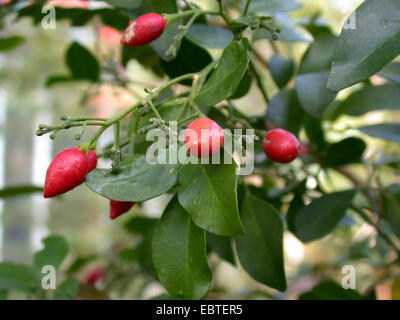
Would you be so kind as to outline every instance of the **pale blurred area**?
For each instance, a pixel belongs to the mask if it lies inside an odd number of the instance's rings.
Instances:
[[[47,167],[54,155],[61,150],[78,144],[74,137],[78,130],[66,130],[59,133],[53,142],[46,136],[36,137],[34,131],[39,123],[57,124],[61,115],[75,116],[90,115],[109,117],[119,110],[127,107],[145,95],[144,88],[157,85],[165,81],[132,60],[125,71],[135,81],[128,91],[106,84],[98,86],[83,82],[58,84],[46,89],[44,85],[49,76],[68,72],[64,63],[64,53],[71,41],[78,41],[92,50],[102,62],[108,59],[118,59],[120,52],[118,32],[95,21],[84,27],[69,27],[67,21],[57,21],[57,30],[46,30],[32,25],[28,18],[14,24],[10,24],[2,33],[25,36],[26,42],[15,50],[0,55],[0,187],[20,185],[43,185]],[[120,243],[132,245],[135,239],[124,231],[123,224],[134,215],[160,216],[168,200],[165,196],[147,202],[113,222],[108,217],[108,201],[82,185],[60,199],[46,200],[39,195],[0,199],[0,261],[30,263],[33,252],[41,247],[41,239],[50,234],[59,234],[66,238],[70,247],[70,262],[74,257],[96,255],[107,259],[113,255],[114,248]],[[210,261],[214,274],[214,288],[225,288],[220,291],[214,290],[209,296],[220,299],[229,298],[267,299],[273,297],[294,299],[301,293],[309,290],[322,278],[328,276],[340,283],[343,276],[340,272],[344,264],[354,264],[357,270],[357,289],[362,292],[371,285],[371,276],[376,261],[340,261],[340,256],[347,250],[351,242],[361,242],[375,231],[367,227],[360,228],[360,221],[347,227],[337,228],[332,235],[308,245],[304,245],[288,232],[285,236],[285,258],[289,287],[286,295],[274,291],[253,281],[241,268],[235,268],[213,255]],[[299,19],[320,11],[323,19],[338,33],[346,17],[362,0],[301,0],[305,7],[291,15]],[[247,114],[261,115],[265,113],[266,107],[257,89],[254,85],[250,94],[236,102],[238,108]],[[140,292],[136,283],[121,299],[145,299],[164,292],[158,283],[149,281]],[[298,60],[306,49],[307,43],[278,44],[284,53],[289,53]],[[271,96],[278,91],[268,73],[263,73]],[[273,53],[265,40],[256,45],[267,58]],[[346,118],[332,125],[340,128],[357,123],[357,119]],[[112,140],[112,132],[107,132],[98,145],[99,149]],[[377,293],[380,298],[388,298],[384,286]],[[202,6],[215,5],[214,0],[198,1]],[[332,176],[340,188],[340,184],[346,185],[340,176]],[[94,130],[87,130],[81,141],[90,136]],[[332,139],[340,138],[340,131],[332,133]],[[99,166],[106,167],[108,163],[100,160]],[[378,120],[385,118],[385,113],[379,113]],[[373,141],[382,148],[383,142]],[[390,143],[385,148],[392,148]],[[375,150],[367,150],[372,154]]]

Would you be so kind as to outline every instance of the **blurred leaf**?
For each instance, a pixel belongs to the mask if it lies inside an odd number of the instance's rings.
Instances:
[[[202,105],[207,106],[215,105],[223,100],[228,98],[234,94],[246,71],[250,59],[251,51],[251,46],[247,38],[243,38],[242,42],[234,41],[224,50],[219,63],[217,67],[196,97],[196,102]]]
[[[198,299],[205,295],[210,285],[212,277],[211,271],[207,262],[206,249],[205,232],[193,223],[188,215],[175,197],[167,206],[160,221],[155,230],[153,237],[152,251],[153,259],[160,281],[166,289],[171,295],[188,299]]]
[[[133,47],[123,46],[122,49],[121,62],[123,66],[126,66],[131,59],[135,59],[143,66],[152,70],[155,74],[159,76],[163,76],[163,71],[161,67],[160,60],[158,55],[150,46],[146,45],[145,46]]]
[[[86,178],[86,185],[95,192],[107,198],[119,201],[129,201],[140,202],[151,199],[164,193],[171,189],[175,185],[177,178],[177,165],[161,164],[151,164],[147,162],[145,155],[138,157],[132,165],[121,168],[119,173],[113,173],[111,169],[96,169],[89,173]]]
[[[253,0],[250,2],[249,13],[262,12],[267,12],[271,13],[280,12],[284,12],[296,10],[302,7],[302,4],[299,3],[294,0],[267,0],[269,1],[261,0]],[[246,0],[242,0],[242,5],[243,9],[246,2]]]
[[[255,280],[280,291],[286,291],[286,282],[283,258],[283,223],[278,211],[266,202],[252,195],[247,194],[241,209],[241,215],[245,229],[244,235],[235,237],[237,251],[240,262],[243,267]]]
[[[379,86],[365,86],[354,92],[344,100],[338,104],[333,111],[333,119],[343,114],[354,116],[360,116],[368,112],[378,110],[400,110],[400,90],[399,86],[391,84],[387,84]]]
[[[12,186],[1,189],[0,190],[0,198],[4,198],[18,196],[28,195],[34,193],[39,193],[43,192],[43,188],[41,187],[30,185],[27,185],[23,186]]]
[[[400,62],[393,62],[384,67],[378,74],[378,75],[383,77],[396,83],[400,84]]]
[[[198,44],[203,47],[208,48],[219,49],[223,49],[230,44],[234,37],[231,31],[227,29],[218,26],[203,24],[193,24],[189,29],[187,34],[190,39]]]
[[[30,267],[23,265],[6,262],[2,262],[0,265],[0,289],[5,290],[14,290],[23,292],[28,293],[34,293],[39,286],[40,281],[36,272]]]
[[[304,115],[304,111],[301,106],[298,100],[296,91],[293,87],[289,89],[283,89],[276,95],[272,98],[269,105],[268,104],[266,120],[270,126],[276,127],[283,128],[291,132],[297,136],[301,127]]]
[[[98,81],[100,76],[100,68],[99,64],[97,60],[87,49],[77,42],[73,42],[67,51],[66,60],[68,66],[74,79],[83,79],[87,80]]]
[[[188,164],[183,166],[179,175],[179,181],[181,185],[178,194],[179,202],[191,216],[196,225],[210,232],[223,236],[229,236],[243,234],[243,227],[240,220],[239,215],[236,190],[238,176],[236,174],[236,163],[230,164]]]
[[[1,38],[0,39],[0,52],[3,51],[7,51],[11,50],[15,48],[24,42],[26,40],[22,37],[18,36],[9,36],[11,37]]]
[[[3,300],[7,300],[8,292],[5,290],[0,289],[0,301]]]
[[[310,292],[303,293],[299,298],[299,300],[362,300],[363,298],[357,291],[350,289],[345,289],[343,288],[335,282],[329,280],[320,283],[313,288]]]
[[[85,265],[97,257],[94,255],[90,255],[92,256],[83,257],[79,257],[74,260],[68,268],[67,271],[67,273],[74,273],[80,271]]]
[[[381,191],[385,215],[385,217],[390,225],[395,234],[400,238],[400,184],[396,184],[387,187]]]
[[[330,167],[337,167],[353,163],[359,163],[366,148],[366,144],[363,140],[354,137],[350,137],[343,140],[334,144],[330,144],[328,148],[321,155],[321,161],[323,166]]]
[[[328,83],[328,88],[333,91],[338,91],[365,80],[376,73],[400,54],[400,32],[398,18],[398,12],[400,12],[400,2],[397,0],[387,0],[383,1],[375,0],[365,0],[357,9],[355,13],[356,25],[356,29],[352,28],[343,28],[336,48],[332,66],[332,71]]]
[[[132,218],[125,224],[125,228],[128,232],[133,233],[146,233],[154,228],[155,224],[157,223],[159,219],[154,218],[142,217],[137,216]]]
[[[400,143],[400,124],[396,123],[383,123],[381,124],[380,124],[368,126],[358,128],[358,131],[359,130],[364,133],[371,136],[382,139],[395,142]]]
[[[312,200],[312,202],[301,210],[296,216],[294,223],[295,234],[304,244],[321,238],[331,232],[345,215],[348,208],[355,194],[355,190],[350,190],[348,191],[338,192],[324,195],[317,199]]]
[[[393,283],[391,291],[391,299],[394,300],[400,300],[400,278],[397,278]]]
[[[52,75],[47,78],[45,85],[46,87],[50,87],[56,84],[63,84],[67,82],[77,81],[73,77],[66,75]]]
[[[78,293],[79,289],[79,281],[73,278],[69,278],[65,280],[59,285],[58,285],[54,294],[54,299],[57,300],[71,300],[75,298]]]
[[[210,233],[206,232],[206,241],[208,246],[222,259],[232,264],[233,265],[235,265],[235,261],[234,256],[231,240],[229,237],[224,237],[220,236]]]
[[[289,59],[282,56],[276,54],[271,57],[269,65],[269,69],[274,80],[278,87],[282,89],[286,86],[292,77],[294,72],[294,67],[295,67],[293,59]]]
[[[57,269],[61,264],[67,255],[68,253],[68,246],[64,238],[60,236],[50,236],[43,239],[42,242],[45,247],[34,255],[34,265],[40,270],[46,265],[50,265]]]

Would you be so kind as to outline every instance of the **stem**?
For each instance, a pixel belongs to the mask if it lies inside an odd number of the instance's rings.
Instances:
[[[269,104],[270,101],[267,93],[265,87],[264,89],[263,83],[261,77],[258,73],[253,62],[251,60],[250,64],[250,68],[256,80],[257,85],[261,92],[266,103]]]
[[[172,14],[165,14],[164,17],[167,22],[167,24],[169,24],[181,18],[182,18],[194,15],[208,15],[206,14],[215,15],[219,15],[219,12],[214,10],[208,10],[192,9],[194,10],[189,10],[178,13]]]
[[[147,103],[151,108],[153,112],[156,116],[158,119],[163,120],[157,109],[155,107],[152,101],[150,100],[148,100]]]
[[[179,126],[185,123],[198,117],[199,117],[199,114],[195,113],[197,114],[194,114],[190,116],[185,119],[178,122],[177,125]]]
[[[228,25],[229,26],[230,26],[230,22],[229,18],[225,15],[223,6],[222,1],[223,0],[217,0],[219,4],[219,10],[218,14],[223,18]]]
[[[247,0],[243,13],[244,16],[246,16],[248,12],[250,6],[251,0]]]

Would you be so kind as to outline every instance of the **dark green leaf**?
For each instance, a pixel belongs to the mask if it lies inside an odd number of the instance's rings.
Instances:
[[[235,261],[234,256],[231,240],[229,237],[224,237],[220,236],[210,233],[206,232],[206,241],[208,246],[222,259],[232,264],[233,265],[235,265]]]
[[[73,278],[69,278],[65,280],[59,285],[58,285],[56,290],[54,294],[54,299],[57,300],[71,300],[75,298],[78,292],[79,288],[79,281]]]
[[[229,99],[239,99],[243,97],[248,93],[251,88],[253,78],[248,69],[238,86],[235,92]]]
[[[331,167],[337,167],[353,163],[357,163],[361,161],[362,156],[366,148],[366,143],[362,140],[358,138],[351,137],[343,140],[337,143],[331,144],[327,149],[321,156],[321,161],[324,166]]]
[[[0,189],[0,198],[4,198],[17,196],[30,195],[28,194],[43,192],[43,188],[37,186],[27,185],[25,186],[17,186],[7,187],[3,189]]]
[[[98,62],[96,58],[87,49],[77,42],[73,42],[69,48],[67,52],[66,61],[72,75],[75,79],[98,81],[100,74],[100,67]]]
[[[169,204],[165,210],[162,217],[153,234],[152,254],[155,267],[160,280],[163,285],[170,294],[177,297],[182,297],[186,299],[198,299],[205,295],[210,285],[212,277],[211,271],[207,263],[206,250],[205,232],[199,228],[191,221],[190,217],[181,206],[175,197]]]
[[[308,138],[310,142],[316,145],[318,149],[319,150],[323,150],[325,146],[326,142],[325,141],[325,137],[320,119],[313,117],[309,114],[305,114],[304,119],[304,128]]]
[[[42,240],[44,248],[36,253],[34,257],[34,265],[40,270],[46,265],[50,265],[57,269],[61,264],[67,255],[68,251],[68,246],[64,238],[59,236],[50,236]]]
[[[146,156],[139,156],[132,165],[121,168],[120,173],[114,173],[109,169],[96,169],[87,175],[86,180],[87,186],[95,192],[107,198],[119,201],[129,201],[140,202],[151,199],[164,193],[171,189],[175,185],[177,178],[177,165],[163,164],[151,164],[146,160]]]
[[[212,25],[202,24],[195,24],[190,27],[187,34],[193,41],[206,48],[223,49],[229,45],[233,39],[233,35],[231,31],[221,27]]]
[[[357,291],[350,289],[345,289],[343,288],[335,282],[331,281],[324,281],[315,286],[310,292],[304,293],[299,297],[299,300],[362,300],[363,298]]]
[[[292,77],[293,75],[295,65],[293,60],[284,57],[279,55],[273,55],[270,60],[269,67],[269,69],[273,78],[275,82],[279,88],[284,88],[288,83]]]
[[[371,136],[382,139],[395,142],[400,143],[400,124],[396,123],[384,123],[380,124],[368,126],[367,126],[359,128],[357,129],[364,133]]]
[[[48,77],[45,84],[46,87],[50,87],[55,84],[63,84],[67,82],[77,81],[73,77],[66,75],[53,75],[49,77]]]
[[[0,289],[9,290],[14,290],[28,293],[32,293],[38,288],[40,281],[38,277],[36,272],[31,268],[27,266],[23,265],[5,262],[1,262],[0,265]]]
[[[0,38],[0,51],[7,51],[11,50],[15,48],[24,42],[26,40],[22,37],[18,36],[12,36],[10,37],[4,38]]]
[[[234,41],[225,49],[221,57],[219,64],[195,99],[197,103],[206,106],[214,105],[228,98],[234,94],[244,75],[247,69],[251,54],[251,46],[247,38],[243,38],[242,42]]]
[[[250,3],[249,11],[250,13],[259,12],[267,12],[271,13],[280,12],[284,12],[296,10],[302,7],[302,5],[294,0],[267,0],[269,1],[263,0],[252,0]],[[246,2],[246,0],[242,0],[242,6],[244,6]]]
[[[284,89],[280,91],[277,95],[272,98],[269,105],[268,104],[266,120],[270,126],[282,128],[292,132],[293,134],[298,135],[302,122],[304,115],[304,111],[301,106],[298,100],[296,90],[292,88],[290,89]]]
[[[210,232],[223,236],[229,236],[243,234],[243,227],[240,221],[237,200],[236,185],[237,187],[236,163],[230,164],[188,164],[182,167],[179,175],[179,179],[181,186],[178,193],[179,201],[184,208],[191,216],[196,225]]]
[[[286,282],[283,257],[283,223],[278,211],[266,202],[252,195],[247,194],[240,212],[245,228],[245,234],[235,238],[237,251],[240,262],[245,270],[257,281],[280,291],[286,291]]]
[[[148,232],[152,230],[157,222],[159,220],[155,218],[141,217],[137,216],[132,218],[125,224],[125,227],[129,233],[141,233],[143,234]]]
[[[400,62],[393,62],[384,67],[378,74],[378,75],[383,77],[396,83],[400,84]]]
[[[400,33],[398,13],[400,10],[400,2],[397,0],[365,0],[355,12],[355,24],[356,28],[343,28],[336,48],[332,66],[332,71],[328,83],[328,88],[333,91],[338,91],[362,81],[377,73],[381,69],[400,54]]]
[[[295,230],[295,234],[302,242],[307,243],[320,238],[331,232],[345,215],[348,208],[355,194],[355,190],[350,190],[348,191],[338,192],[324,195],[319,198],[314,200],[297,214],[294,225]]]

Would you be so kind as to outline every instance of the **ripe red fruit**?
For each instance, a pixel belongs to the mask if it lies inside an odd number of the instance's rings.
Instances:
[[[186,131],[185,136],[185,144],[188,150],[192,155],[200,158],[204,158],[209,157],[213,155],[219,151],[222,146],[224,142],[224,133],[222,128],[214,121],[208,118],[199,118],[191,122]]]
[[[121,215],[127,212],[132,208],[135,203],[136,202],[124,202],[112,200],[110,200],[110,219],[114,220],[115,219]]]
[[[98,268],[88,272],[90,273],[86,276],[85,281],[86,284],[93,285],[98,281],[105,276],[105,270],[102,268]]]
[[[98,161],[97,155],[93,150],[89,150],[91,151],[87,154],[88,164],[88,173],[95,169],[97,166],[97,159]]]
[[[51,163],[47,171],[46,175],[44,191],[44,197],[47,198],[57,196],[73,189],[84,181],[86,174],[88,173],[89,163],[88,159],[85,153],[75,147],[64,150],[58,154],[56,156]]]
[[[300,144],[297,138],[290,132],[283,129],[274,129],[269,131],[264,139],[262,144],[264,151],[269,158],[273,161],[283,163],[287,163],[292,161],[298,156],[299,152]]]
[[[121,44],[128,46],[139,46],[147,44],[158,38],[163,32],[166,26],[166,22],[163,16],[155,13],[149,13],[138,17],[135,21],[131,21],[128,27],[124,32],[121,40]]]

